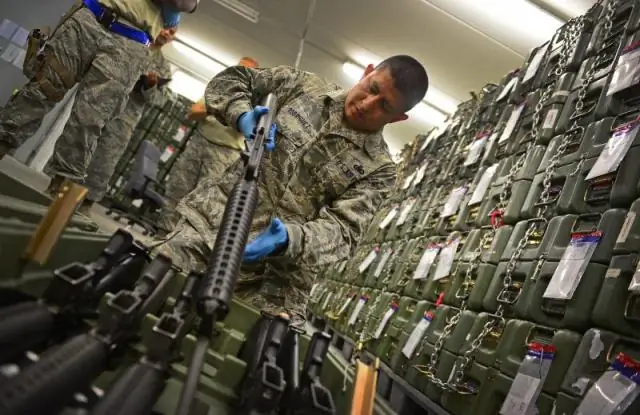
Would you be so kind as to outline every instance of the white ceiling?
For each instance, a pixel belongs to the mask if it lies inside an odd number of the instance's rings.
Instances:
[[[550,38],[565,19],[583,13],[596,1],[589,0],[318,0],[308,31],[300,68],[317,73],[346,87],[355,81],[342,70],[343,63],[349,61],[363,66],[394,54],[411,54],[423,62],[429,73],[432,90],[426,97],[435,101],[444,94],[457,101],[467,100],[469,91],[477,90],[488,82],[497,81],[507,72],[520,66],[531,49]],[[240,0],[260,12],[258,23],[253,23],[221,6],[213,0],[202,0],[195,14],[184,16],[178,38],[225,65],[235,64],[244,55],[255,57],[263,67],[285,64],[294,65],[311,0]],[[204,61],[186,48],[174,44],[164,51],[170,60],[206,80],[220,68],[215,63]],[[421,120],[411,120],[387,127],[384,133],[392,152],[397,152],[417,134],[428,130],[431,125]]]

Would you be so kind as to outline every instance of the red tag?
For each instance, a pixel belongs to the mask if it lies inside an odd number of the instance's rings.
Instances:
[[[545,345],[537,342],[533,342],[528,345],[529,350],[534,352],[543,353],[554,353],[557,351],[556,350],[555,346],[551,345]]]
[[[622,352],[621,352],[617,355],[616,360],[622,364],[627,368],[631,369],[635,371],[640,371],[640,362],[637,361],[632,358],[626,354]]]
[[[491,219],[491,225],[494,229],[498,229],[504,225],[504,212],[500,210],[496,207],[491,213],[490,215]]]
[[[435,304],[436,307],[438,307],[442,304],[444,296],[444,291],[440,293],[437,300]]]

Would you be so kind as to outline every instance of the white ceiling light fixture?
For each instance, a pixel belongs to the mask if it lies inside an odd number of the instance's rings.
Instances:
[[[434,87],[430,86],[424,101],[429,105],[446,114],[452,114],[456,109],[459,103],[460,102]],[[362,76],[365,70],[364,66],[357,65],[351,62],[345,62],[342,68],[344,73],[353,81],[357,82]]]
[[[173,75],[172,80],[169,85],[170,89],[176,93],[185,97],[195,102],[202,98],[206,87],[206,83],[178,69]]]
[[[350,62],[345,62],[342,67],[343,71],[351,80],[356,82],[360,80],[364,73],[364,68]]]
[[[177,41],[173,43],[173,47],[182,55],[200,67],[207,70],[207,75],[212,76],[220,72],[226,68],[226,66],[202,53],[186,44]]]
[[[244,18],[249,21],[253,23],[257,23],[259,19],[259,12],[253,8],[245,4],[238,0],[215,0],[213,1]]]

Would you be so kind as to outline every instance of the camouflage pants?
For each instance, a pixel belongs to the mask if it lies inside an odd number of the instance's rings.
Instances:
[[[130,97],[124,111],[112,120],[108,122],[98,140],[95,153],[88,167],[85,184],[88,189],[88,194],[87,198],[92,201],[98,202],[102,200],[106,192],[109,182],[118,162],[122,156],[132,136],[134,130],[142,115],[144,107],[144,102],[135,97]]]
[[[283,274],[281,278],[274,279],[273,275],[279,273],[267,264],[262,263],[254,265],[242,265],[234,296],[259,310],[263,310],[276,314],[283,311],[291,316],[292,323],[297,324],[304,320],[306,301],[310,287],[295,287]],[[165,242],[158,247],[158,251],[173,259],[173,264],[181,268],[186,274],[190,271],[204,271],[210,255],[215,238],[213,234],[208,241],[192,226],[182,217],[178,222],[173,233],[168,236]]]
[[[69,120],[55,146],[49,170],[82,183],[99,137],[106,122],[121,112],[128,96],[146,63],[147,51],[146,46],[108,31],[99,24],[93,14],[83,7],[76,12],[59,26],[47,45],[40,74],[24,86],[0,111],[0,142],[10,148],[17,148],[37,131],[44,117],[74,84],[79,83],[74,105]]]
[[[172,167],[166,183],[166,205],[161,222],[163,227],[170,230],[174,228],[179,218],[179,214],[175,210],[178,203],[182,198],[195,189],[198,183],[205,178],[220,178],[225,171],[240,157],[240,151],[212,143],[196,131],[190,139],[185,149]]]

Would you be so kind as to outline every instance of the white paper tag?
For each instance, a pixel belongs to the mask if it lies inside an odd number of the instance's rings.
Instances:
[[[171,145],[170,145],[166,147],[160,158],[160,161],[164,163],[165,162],[169,160],[171,158],[175,151],[174,147]]]
[[[465,195],[468,189],[468,186],[463,186],[453,189],[443,208],[441,215],[444,218],[449,217],[456,214]]]
[[[379,250],[379,247],[374,247],[360,265],[358,269],[360,274],[367,270],[368,268],[376,258],[378,254]]]
[[[542,128],[545,129],[549,129],[554,128],[556,124],[556,120],[559,113],[558,109],[553,108],[548,111],[545,117]]]
[[[487,134],[477,138],[470,146],[469,151],[465,160],[463,164],[465,166],[470,166],[476,163],[480,158],[481,153],[488,139]]]
[[[381,320],[374,334],[373,338],[375,339],[379,339],[383,331],[396,310],[396,308],[394,307],[390,307],[384,315]]]
[[[403,225],[411,212],[416,203],[416,199],[412,198],[410,198],[405,204],[401,212],[400,213],[396,222],[396,226],[400,226]]]
[[[353,295],[349,295],[347,299],[345,301],[342,306],[339,310],[337,314],[338,315],[342,315],[346,310],[349,305],[353,299],[354,297]]]
[[[379,225],[379,229],[384,229],[390,224],[394,217],[398,214],[400,208],[396,205],[391,209],[387,215]]]
[[[625,243],[627,240],[634,223],[636,219],[636,213],[633,211],[629,211],[626,216],[625,221],[616,240],[616,244]]]
[[[434,276],[433,280],[436,281],[447,277],[450,273],[453,263],[456,252],[460,243],[460,238],[455,238],[446,245],[440,252],[438,263]]]
[[[382,255],[382,256],[374,272],[374,278],[378,278],[381,274],[384,268],[384,267],[391,256],[393,252],[393,248],[387,248]]]
[[[531,401],[537,390],[541,379],[520,373],[518,373],[513,382],[506,398],[500,411],[500,415],[528,415],[528,409],[532,403]]]
[[[519,77],[515,76],[510,79],[510,80],[505,86],[500,93],[496,99],[496,101],[500,101],[502,100],[513,91],[514,87],[518,84],[518,78]]]
[[[366,297],[361,297],[358,302],[354,308],[348,321],[348,325],[350,326],[355,324],[358,318],[358,317],[367,301]]]
[[[492,152],[497,142],[498,136],[498,132],[493,132],[491,136],[490,136],[486,145],[486,150],[484,153],[481,164],[482,163],[483,165],[487,159]]]
[[[468,205],[472,205],[480,203],[483,199],[487,191],[498,168],[498,164],[496,163],[486,169],[485,170],[473,192],[471,197],[469,200]]]
[[[322,310],[325,310],[327,307],[333,295],[333,292],[329,292],[325,298],[325,300],[322,307]]]
[[[629,286],[628,291],[635,293],[640,293],[640,265],[639,263],[636,269]]]
[[[607,92],[607,96],[610,96],[618,92],[637,84],[640,82],[640,47],[637,45],[632,45],[624,50],[618,61]]]
[[[524,103],[514,108],[506,124],[498,142],[501,143],[509,139],[512,135],[516,127],[522,113],[525,107]]]
[[[437,256],[440,251],[441,247],[439,245],[431,244],[426,248],[414,273],[413,278],[415,280],[427,278],[432,265],[434,263]]]
[[[617,129],[612,136],[607,142],[595,163],[585,179],[585,180],[591,180],[608,174],[617,170],[630,148],[633,142],[631,138],[634,132],[638,130],[638,125],[628,126]]]
[[[571,299],[580,282],[590,260],[601,238],[601,232],[594,232],[586,234],[582,233],[573,235],[570,244],[565,250],[561,259],[542,297],[550,299],[565,300]]]
[[[535,76],[546,53],[549,47],[549,43],[544,46],[538,49],[527,67],[527,69],[523,78],[522,82],[525,83],[527,82]]]
[[[404,190],[408,189],[411,185],[414,179],[416,172],[414,172],[408,176],[405,180],[404,184],[403,185],[403,190]]]
[[[621,367],[621,363],[617,358],[610,368],[603,374],[587,392],[577,409],[574,415],[607,415],[620,414],[619,407],[632,402],[640,395],[640,385],[636,383],[638,374],[635,369]],[[636,381],[631,379],[636,377]],[[625,371],[624,375],[621,371]]]
[[[348,262],[348,261],[344,260],[339,266],[338,271],[338,275],[341,275],[344,271]]]
[[[430,314],[426,313],[425,315],[415,327],[404,346],[402,350],[403,355],[409,359],[410,359],[415,351],[416,348],[424,336],[430,324],[431,324],[432,318]]]

